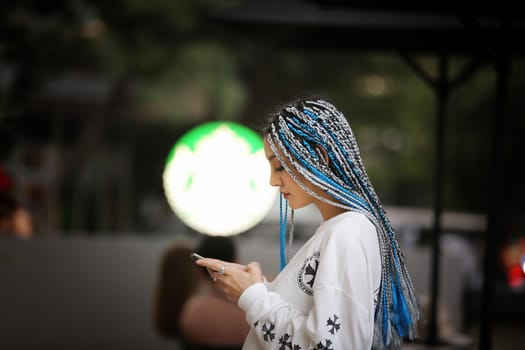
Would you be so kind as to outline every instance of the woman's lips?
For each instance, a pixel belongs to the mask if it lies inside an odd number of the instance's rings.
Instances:
[[[289,193],[282,193],[284,199],[287,199],[289,195]]]

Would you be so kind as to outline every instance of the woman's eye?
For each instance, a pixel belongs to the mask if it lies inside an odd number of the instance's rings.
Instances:
[[[282,171],[285,169],[283,168],[285,167],[281,166],[277,168],[275,168],[275,171],[279,171],[277,172]]]

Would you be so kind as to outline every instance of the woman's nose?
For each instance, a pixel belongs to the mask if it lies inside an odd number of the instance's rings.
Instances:
[[[272,174],[270,176],[270,182],[269,180],[270,185],[275,187],[279,187],[281,183],[280,179],[276,174],[272,172]]]

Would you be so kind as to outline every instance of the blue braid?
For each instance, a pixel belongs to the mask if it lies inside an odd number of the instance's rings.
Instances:
[[[315,138],[309,135],[315,133],[315,129],[313,129],[311,125],[302,123],[295,117],[291,119],[297,124],[305,128],[311,134],[307,134],[301,130],[298,129],[289,123],[287,124],[291,131],[295,133],[300,137],[309,141],[319,144],[327,153],[333,165],[339,176],[341,176],[345,183],[352,187],[352,182],[341,168],[339,162],[336,161],[335,155],[331,152],[329,147],[327,147],[327,144],[318,138]],[[348,156],[333,133],[329,130],[327,130],[332,139],[336,142],[337,145],[343,152],[345,159],[349,160],[350,164],[353,165],[353,163]],[[319,119],[314,113],[306,109],[303,111],[315,120]],[[318,160],[317,154],[311,150],[311,146],[307,144],[307,148],[314,157],[314,159]]]
[[[342,192],[346,194],[347,190],[325,175],[312,164],[306,161],[303,156],[299,154],[286,138],[283,131],[280,129],[279,134],[281,140],[295,157],[310,171],[326,182],[335,187]],[[326,150],[329,157],[338,174],[343,178],[343,182],[353,190],[352,182],[342,170],[334,155],[327,146],[325,142],[321,142],[298,129],[289,123],[286,125],[295,133],[299,136],[304,139],[310,140],[318,144]],[[359,202],[363,209],[369,210],[370,208],[368,204],[360,197],[351,192],[351,197]],[[318,159],[317,153],[312,149],[310,145],[303,142],[308,147],[306,147],[314,159]],[[307,125],[303,123],[302,125],[309,130],[314,131]],[[314,115],[311,111],[309,115]],[[292,118],[299,123],[296,118]],[[354,164],[347,158],[351,164]]]
[[[345,189],[335,181],[324,174],[318,169],[313,165],[305,161],[304,157],[297,152],[281,134],[281,140],[285,146],[289,149],[290,153],[300,162],[311,172],[323,181],[336,188],[344,194],[349,196],[357,202],[361,208],[368,211],[370,207],[366,201],[365,201],[359,196],[353,192],[349,191]],[[279,134],[283,133],[280,130]],[[350,204],[356,204],[355,202]]]

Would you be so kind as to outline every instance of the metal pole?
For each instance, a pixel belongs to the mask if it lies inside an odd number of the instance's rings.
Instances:
[[[434,188],[435,192],[434,197],[434,211],[432,241],[432,270],[431,274],[430,317],[428,327],[428,333],[427,344],[434,346],[439,344],[439,331],[437,321],[437,314],[439,294],[440,254],[440,238],[442,230],[441,219],[443,208],[444,146],[446,114],[449,93],[447,80],[448,62],[447,55],[443,53],[439,56],[438,79],[435,90],[437,95],[436,124],[436,132],[435,137],[436,141],[435,160]]]
[[[492,348],[492,331],[493,321],[492,312],[494,300],[494,286],[497,261],[498,244],[497,240],[498,230],[501,226],[501,185],[503,177],[503,127],[506,116],[506,103],[508,92],[508,80],[511,62],[510,57],[507,53],[500,50],[496,53],[495,66],[497,75],[496,82],[496,91],[494,115],[493,122],[491,167],[491,171],[488,213],[487,234],[485,244],[483,285],[482,291],[480,328],[479,333],[479,350],[488,350]]]

